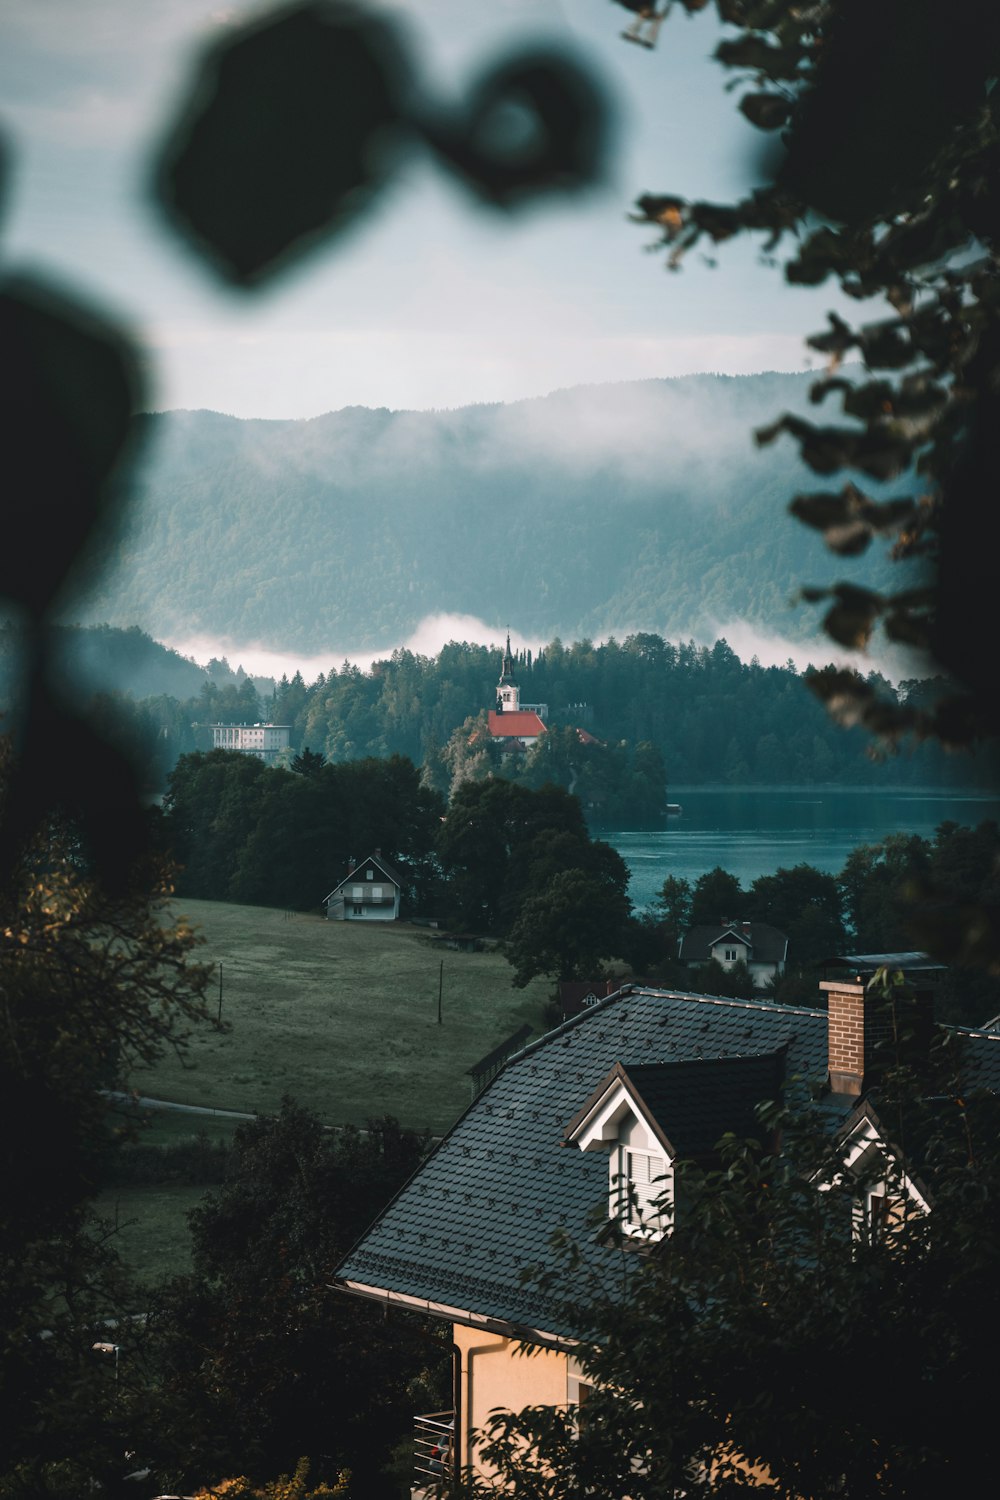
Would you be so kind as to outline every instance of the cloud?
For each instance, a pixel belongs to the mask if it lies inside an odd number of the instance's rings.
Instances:
[[[311,328],[279,327],[253,316],[156,321],[147,331],[147,343],[171,357],[164,369],[163,406],[223,410],[249,417],[285,420],[324,414],[351,405],[406,410],[440,410],[480,403],[518,402],[582,384],[667,378],[693,373],[751,373],[762,370],[798,371],[806,367],[804,344],[798,337],[765,332],[730,336],[614,337],[596,330],[557,335],[545,317],[533,318],[522,296],[501,330],[494,326],[495,311],[476,325],[473,313],[457,306],[451,326],[429,330],[403,316],[395,326],[347,326],[331,319]],[[605,446],[612,423],[625,439],[642,427],[641,406],[609,413],[607,423],[591,430],[587,442]],[[567,447],[584,455],[578,443],[567,438]],[[684,425],[679,424],[678,441],[685,438]]]
[[[447,643],[455,641],[503,648],[507,623],[490,623],[472,615],[439,613],[425,616],[405,640],[360,650],[347,644],[318,653],[279,652],[255,643],[237,642],[232,637],[170,637],[162,643],[201,663],[225,656],[234,669],[241,664],[250,675],[279,678],[300,671],[306,683],[341,667],[346,660],[367,672],[375,661],[389,658],[395,649],[406,649],[418,655],[435,657]],[[798,671],[831,664],[847,666],[864,674],[875,670],[894,682],[929,675],[929,664],[901,647],[884,644],[869,652],[845,652],[821,634],[805,642],[752,626],[742,619],[721,620],[696,635],[696,644],[708,646],[723,638],[745,664],[755,656],[762,666],[785,666],[790,660]],[[530,638],[513,629],[510,633],[513,649],[537,651],[548,643],[547,638]],[[596,637],[594,645],[603,644],[608,637]]]
[[[283,673],[291,677],[298,670],[307,682],[313,682],[320,673],[326,674],[348,661],[367,671],[374,661],[390,657],[395,649],[407,649],[418,655],[435,656],[450,641],[490,644],[501,650],[506,637],[506,625],[490,624],[474,616],[441,613],[425,616],[407,639],[376,649],[360,649],[347,645],[312,654],[275,651],[255,643],[238,643],[230,637],[195,636],[164,639],[163,644],[203,664],[212,658],[226,658],[234,669],[241,665],[250,675],[280,678]],[[511,642],[515,650],[530,649],[535,652],[545,642],[529,639],[512,629]]]
[[[784,666],[791,660],[800,673],[810,666],[820,668],[831,664],[852,669],[864,675],[876,671],[895,683],[909,679],[931,676],[936,669],[928,660],[904,647],[880,641],[869,651],[849,651],[839,647],[826,635],[818,634],[806,641],[763,630],[742,619],[713,621],[701,635],[698,644],[710,645],[723,638],[742,661],[747,662],[756,656],[763,667]]]

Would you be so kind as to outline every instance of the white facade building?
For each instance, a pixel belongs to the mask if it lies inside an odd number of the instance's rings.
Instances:
[[[231,750],[252,755],[259,759],[269,763],[275,760],[280,752],[289,748],[290,726],[265,723],[256,723],[251,725],[243,724],[237,725],[215,724],[210,726],[213,737],[213,749]]]

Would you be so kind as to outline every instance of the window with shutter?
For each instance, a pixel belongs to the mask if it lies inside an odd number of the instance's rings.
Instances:
[[[625,1232],[658,1238],[663,1233],[664,1225],[656,1205],[669,1188],[668,1164],[663,1156],[622,1146],[619,1181],[612,1197],[619,1205],[619,1218]]]

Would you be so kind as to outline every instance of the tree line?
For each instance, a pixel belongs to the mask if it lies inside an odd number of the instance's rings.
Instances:
[[[502,940],[518,984],[542,973],[561,979],[597,977],[605,960],[623,960],[637,976],[675,987],[750,996],[755,992],[746,968],[689,970],[678,962],[678,943],[688,927],[739,920],[769,923],[789,937],[788,971],[770,991],[780,1001],[815,1004],[820,962],[846,950],[889,953],[933,944],[954,966],[939,998],[942,1018],[978,1023],[1000,1007],[1000,986],[973,964],[964,930],[974,918],[988,928],[1000,900],[1000,831],[991,820],[974,829],[943,822],[932,839],[899,833],[853,850],[837,876],[804,864],[760,876],[747,888],[723,868],[706,871],[695,883],[668,876],[650,910],[635,912],[628,894],[628,869],[618,852],[592,834],[579,798],[551,782],[535,788],[494,772],[459,782],[449,805],[410,761],[400,756],[334,764],[304,750],[289,769],[271,768],[239,752],[213,751],[184,756],[173,771],[157,827],[161,846],[177,862],[180,893],[197,898],[313,910],[355,863],[379,847],[401,872],[406,914],[438,918],[456,929]]]
[[[883,953],[930,949],[948,967],[934,1000],[937,1019],[957,1024],[982,1025],[1000,1011],[1000,983],[968,940],[967,928],[981,931],[986,944],[1000,908],[1000,827],[990,819],[973,828],[945,821],[930,839],[902,832],[852,850],[837,876],[804,864],[760,876],[745,889],[736,877],[718,866],[693,882],[668,876],[650,910],[638,915],[633,961],[658,982],[704,993],[751,997],[756,992],[744,964],[727,970],[713,961],[695,972],[677,962],[679,940],[689,927],[738,920],[769,923],[789,937],[787,971],[768,987],[768,995],[782,1003],[822,1004],[817,987],[825,960],[844,952]]]
[[[708,648],[639,633],[598,645],[584,639],[566,647],[556,638],[537,653],[521,652],[516,668],[523,701],[549,704],[549,733],[526,754],[505,762],[503,774],[534,788],[549,780],[580,794],[591,822],[609,826],[655,826],[663,816],[664,784],[787,784],[991,786],[995,765],[990,755],[948,756],[937,743],[922,743],[885,761],[870,756],[868,735],[836,726],[808,690],[825,672],[742,662],[724,640]],[[221,660],[200,669],[137,632],[102,629],[60,631],[61,686],[98,733],[126,749],[149,792],[160,793],[180,755],[211,748],[210,724],[268,721],[290,725],[291,757],[306,747],[335,763],[401,754],[423,768],[425,780],[447,797],[464,778],[499,768],[499,752],[484,729],[499,670],[499,653],[489,646],[452,642],[431,658],[401,648],[366,671],[349,662],[307,683],[299,672],[278,681],[253,677]],[[907,680],[896,689],[875,672],[860,682],[901,707],[927,712],[947,688],[942,681]],[[17,632],[0,631],[0,705],[11,705],[16,691]]]
[[[744,664],[724,639],[707,648],[691,642],[672,644],[655,634],[639,633],[597,645],[585,639],[568,646],[556,638],[537,653],[523,652],[516,666],[522,701],[547,703],[552,726],[582,728],[610,746],[650,744],[661,757],[670,783],[776,784],[830,782],[850,785],[895,784],[989,785],[992,766],[972,756],[957,760],[929,743],[884,763],[869,757],[867,736],[835,726],[810,693],[793,663],[765,668],[755,658]],[[447,790],[439,762],[457,727],[492,704],[500,653],[488,646],[452,642],[432,658],[399,649],[366,672],[348,662],[308,686],[299,675],[278,682],[273,699],[260,707],[273,721],[291,724],[295,749],[305,744],[334,760],[399,753],[429,767],[441,790]],[[944,685],[910,680],[896,689],[876,672],[864,679],[899,702],[932,700]],[[219,703],[211,689],[203,689],[202,722],[209,722]]]

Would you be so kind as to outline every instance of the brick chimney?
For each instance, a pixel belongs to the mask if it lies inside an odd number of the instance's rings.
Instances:
[[[821,981],[820,989],[826,992],[828,1001],[828,1062],[830,1087],[835,1092],[858,1096],[873,1082],[875,1048],[891,1035],[891,1022],[885,1011],[885,996],[868,990],[864,980]]]

